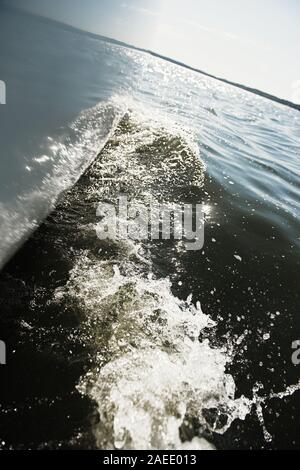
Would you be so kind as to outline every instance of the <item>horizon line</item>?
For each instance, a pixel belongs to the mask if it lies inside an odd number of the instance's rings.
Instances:
[[[282,105],[287,106],[296,110],[300,111],[300,103],[295,103],[287,99],[279,97],[268,92],[255,88],[221,77],[217,76],[185,63],[146,48],[127,43],[124,41],[80,28],[71,24],[26,10],[21,7],[19,7],[5,3],[4,6],[10,9],[22,12],[30,16],[34,16],[42,20],[52,22],[77,32],[83,34],[108,42],[114,43],[122,47],[149,54],[155,57],[185,68],[197,73],[199,73],[208,77],[235,87],[278,103]]]

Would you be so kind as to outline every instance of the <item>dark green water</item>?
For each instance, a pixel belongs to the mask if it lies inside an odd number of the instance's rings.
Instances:
[[[294,251],[268,222],[257,221],[255,217],[245,219],[243,207],[234,207],[234,217],[229,217],[231,196],[207,175],[193,145],[180,132],[176,133],[151,122],[137,120],[137,116],[129,114],[124,117],[113,136],[94,163],[71,190],[64,194],[56,208],[1,273],[1,335],[8,345],[8,365],[1,369],[1,411],[0,434],[4,448],[137,448],[175,448],[196,437],[204,437],[218,448],[295,448],[299,446],[298,425],[299,392],[287,393],[286,397],[268,398],[273,392],[284,392],[288,385],[298,383],[298,368],[291,363],[291,344],[300,334],[297,319],[299,264]],[[133,201],[145,201],[204,203],[208,209],[203,250],[187,251],[180,241],[168,240],[138,242],[98,239],[95,232],[96,209],[99,202],[114,203],[121,192]],[[204,310],[216,324],[211,326],[207,316],[184,301],[192,292],[194,302],[200,299]],[[260,403],[263,411],[264,426],[256,414]],[[228,391],[232,386],[231,374],[236,385],[235,398]],[[170,428],[176,431],[168,434],[168,423],[172,416],[176,420]],[[136,417],[134,430],[126,410]],[[264,439],[263,427],[273,437],[270,441]],[[256,394],[263,399],[253,399],[258,382],[262,387]],[[247,409],[243,420],[237,419],[243,409]],[[200,326],[195,323],[198,313],[201,317]],[[144,433],[145,423],[149,423],[149,433]],[[247,398],[239,404],[238,399],[242,394]],[[217,226],[211,222],[212,216],[218,220]]]
[[[119,448],[176,449],[215,447],[222,449],[276,448],[299,448],[300,366],[292,363],[292,343],[300,338],[299,307],[299,246],[300,195],[299,186],[300,116],[296,111],[142,52],[131,50],[48,21],[0,7],[0,53],[4,71],[0,78],[8,83],[8,104],[1,109],[0,265],[0,339],[7,344],[7,365],[0,365],[0,447],[16,449],[39,448]],[[101,218],[95,214],[99,203],[115,204],[120,194],[125,195],[136,210],[141,204],[204,204],[206,216],[204,249],[189,251],[181,240],[99,240],[95,230]]]

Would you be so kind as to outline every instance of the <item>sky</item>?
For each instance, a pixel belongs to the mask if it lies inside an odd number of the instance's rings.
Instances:
[[[58,20],[94,33],[104,35],[140,47],[149,49],[217,76],[259,89],[289,100],[300,103],[300,0],[118,0],[9,0],[8,3],[47,17]]]

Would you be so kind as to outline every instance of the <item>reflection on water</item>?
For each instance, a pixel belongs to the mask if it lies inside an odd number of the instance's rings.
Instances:
[[[299,448],[299,368],[292,363],[292,343],[300,337],[298,313],[299,293],[299,186],[300,114],[296,111],[139,52],[122,48],[94,39],[26,16],[24,48],[32,49],[31,63],[21,72],[15,61],[20,50],[11,42],[12,54],[8,61],[7,73],[15,77],[18,98],[9,110],[3,132],[6,157],[3,161],[1,204],[1,238],[2,260],[8,255],[13,245],[39,223],[63,189],[77,184],[61,197],[54,211],[1,272],[1,337],[8,347],[8,366],[2,369],[0,438],[3,447],[76,448],[114,447],[119,448],[178,448],[212,446],[219,448]],[[143,202],[150,197],[158,201],[204,203],[206,210],[205,244],[202,250],[190,252],[178,241],[145,243],[101,241],[95,236],[96,208],[99,202],[113,202],[120,191]],[[14,117],[21,98],[20,83],[41,69],[43,53],[59,64],[56,70],[60,90],[66,90],[66,96],[57,96],[45,114],[45,103],[54,76],[45,74],[33,102],[27,104],[26,133]],[[85,170],[99,150],[103,149],[89,170]],[[75,115],[100,101],[96,108]],[[9,52],[0,41],[3,57]],[[41,37],[33,49],[34,38]]]

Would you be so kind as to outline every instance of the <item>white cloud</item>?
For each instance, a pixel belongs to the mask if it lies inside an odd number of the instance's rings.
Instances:
[[[241,41],[241,38],[234,34],[224,31],[219,30],[215,28],[213,28],[207,27],[201,24],[191,20],[183,20],[183,23],[188,24],[186,25],[192,26],[200,30],[216,35],[222,36],[232,40]]]
[[[219,30],[215,28],[207,27],[203,25],[192,20],[191,20],[186,19],[181,21],[187,25],[192,26],[202,31],[229,39],[251,47],[258,47],[258,44],[256,41],[248,39],[243,38],[230,32],[226,31]],[[271,50],[271,46],[269,44],[265,44],[264,46],[259,46],[261,48],[263,47],[263,49],[269,51]]]
[[[125,8],[134,11],[143,15],[150,16],[159,16],[160,14],[159,12],[155,11],[145,8],[139,7],[129,4],[124,3],[120,6],[123,8]]]

